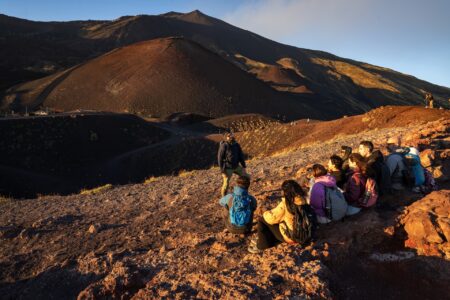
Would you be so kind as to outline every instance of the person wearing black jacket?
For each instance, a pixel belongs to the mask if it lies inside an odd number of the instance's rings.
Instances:
[[[389,193],[390,187],[390,174],[386,165],[384,161],[384,157],[380,150],[374,150],[373,142],[367,141],[362,141],[359,146],[358,150],[359,154],[365,158],[367,166],[367,176],[373,178],[376,182],[378,186],[380,195]]]
[[[341,155],[338,155],[342,158],[343,162],[342,165],[342,169],[345,173],[349,170],[348,159],[350,155],[352,152],[352,148],[348,146],[341,146]]]
[[[327,169],[328,173],[336,179],[336,184],[339,188],[343,189],[345,184],[347,180],[345,171],[342,168],[343,162],[342,158],[336,155],[332,155],[329,159],[328,165]]]
[[[246,177],[250,177],[246,172],[246,165],[244,155],[240,146],[236,141],[232,133],[226,133],[226,139],[220,143],[218,154],[218,164],[222,174],[223,179],[223,183],[221,191],[222,198],[228,193],[229,183],[231,178],[233,174]]]

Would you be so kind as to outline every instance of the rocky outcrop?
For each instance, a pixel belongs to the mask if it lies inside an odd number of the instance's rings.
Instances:
[[[404,216],[402,217],[401,222],[407,235],[405,246],[416,249],[419,255],[434,256],[450,259],[450,190],[443,190],[434,192],[422,199],[409,206]]]

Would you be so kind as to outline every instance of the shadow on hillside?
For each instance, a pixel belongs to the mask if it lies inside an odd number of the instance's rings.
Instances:
[[[152,145],[140,148],[100,162],[94,165],[80,163],[79,168],[69,170],[61,175],[49,175],[43,172],[37,172],[6,166],[0,166],[0,194],[16,198],[29,197],[33,198],[45,194],[56,194],[65,195],[78,192],[83,189],[88,189],[109,183],[114,184],[121,184],[138,183],[152,176],[175,175],[182,171],[209,168],[215,164],[218,145],[215,141],[200,137],[192,138],[178,137]],[[50,170],[46,170],[51,174]]]
[[[52,267],[30,279],[25,279],[17,281],[0,283],[0,294],[2,299],[70,299],[75,299],[80,292],[84,289],[92,282],[99,279],[99,276],[91,273],[89,274],[82,274],[75,270],[66,269],[59,267]]]
[[[437,270],[445,271],[450,269],[450,262],[440,258],[434,257],[417,257],[403,261],[391,262],[374,262],[362,257],[352,256],[333,265],[328,264],[333,273],[334,279],[331,284],[332,289],[337,299],[446,299],[448,295],[449,278],[441,278]]]
[[[174,175],[181,171],[185,171],[197,169],[207,169],[214,165],[218,148],[218,144],[214,141],[204,138],[181,138],[180,140],[168,145],[163,143],[154,147],[147,147],[112,160],[102,169],[106,175],[107,181],[116,184],[123,184],[133,182],[139,182],[151,176]]]

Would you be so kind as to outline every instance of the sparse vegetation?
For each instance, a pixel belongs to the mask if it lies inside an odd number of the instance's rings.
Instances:
[[[194,175],[196,171],[194,170],[181,170],[180,172],[179,170],[178,176],[181,177],[188,177]]]
[[[113,185],[111,184],[108,184],[101,186],[91,189],[85,189],[80,192],[81,195],[91,195],[98,194],[105,191],[112,189]]]
[[[159,180],[159,178],[157,177],[152,176],[152,177],[147,178],[144,182],[144,184],[149,184],[155,182]]]
[[[1,196],[0,197],[0,205],[2,205],[8,203],[10,200],[11,202],[11,199],[7,197]]]

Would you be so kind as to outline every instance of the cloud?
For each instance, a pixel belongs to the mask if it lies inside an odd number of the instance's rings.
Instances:
[[[278,41],[287,41],[294,39],[304,38],[321,40],[336,41],[369,37],[385,39],[389,41],[395,41],[400,36],[408,38],[412,41],[418,37],[430,38],[434,35],[438,36],[446,33],[450,25],[450,19],[446,15],[450,7],[450,2],[443,0],[424,1],[419,0],[286,0],[249,0],[244,2],[222,18],[228,22],[239,27],[249,30]]]
[[[428,1],[418,0],[243,0],[237,7],[220,17],[226,21],[238,27],[246,29],[279,42],[306,48],[323,50],[341,56],[360,60],[388,67],[448,86],[450,65],[448,54],[450,50],[450,19],[448,15],[450,8],[450,0],[432,0]]]
[[[263,0],[261,1],[248,1],[238,7],[233,11],[225,15],[224,19],[228,22],[239,27],[252,31],[273,39],[282,40],[297,35],[307,33],[311,31],[318,32],[322,31],[326,35],[331,35],[347,28],[356,22],[362,21],[369,13],[370,0]]]

